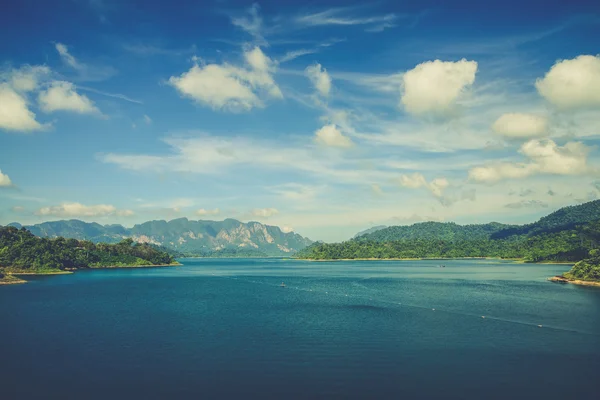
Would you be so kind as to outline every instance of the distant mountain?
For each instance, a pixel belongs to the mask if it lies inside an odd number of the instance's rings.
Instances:
[[[378,225],[380,226],[375,226],[371,228],[361,231],[356,234],[355,234],[353,238],[356,238],[360,236],[368,234],[387,228],[387,226],[383,225]]]
[[[192,221],[184,218],[167,221],[162,220],[145,222],[128,229],[120,225],[101,225],[97,223],[89,223],[78,220],[65,220],[41,223],[24,227],[35,235],[41,237],[64,237],[95,242],[116,243],[126,238],[131,238],[137,242],[151,244],[165,250],[172,250],[172,254],[203,255],[228,255],[249,254],[273,256],[284,256],[293,254],[311,244],[311,240],[292,232],[286,233],[276,226],[265,225],[258,222],[243,223],[234,219],[226,219],[222,221]],[[9,226],[22,227],[17,223],[13,223]]]

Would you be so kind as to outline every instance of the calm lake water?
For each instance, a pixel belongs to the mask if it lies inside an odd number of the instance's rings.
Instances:
[[[128,398],[455,398],[476,399],[503,398],[590,399],[598,397],[598,372],[600,368],[600,289],[550,283],[544,279],[569,269],[563,265],[522,265],[492,261],[392,261],[315,263],[291,260],[205,259],[184,259],[182,267],[82,271],[74,274],[31,278],[27,285],[0,286],[0,399],[98,398],[115,399]]]

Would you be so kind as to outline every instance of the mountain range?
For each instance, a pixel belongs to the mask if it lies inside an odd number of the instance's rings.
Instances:
[[[311,240],[293,232],[284,232],[278,227],[255,222],[244,223],[234,219],[226,219],[222,221],[190,220],[186,218],[179,218],[170,221],[160,220],[149,221],[127,228],[120,225],[104,225],[72,219],[48,222],[25,226],[15,222],[8,225],[19,228],[24,227],[36,236],[49,238],[62,237],[95,242],[116,243],[126,238],[130,238],[139,243],[147,243],[179,255],[214,256],[289,256],[311,244]]]

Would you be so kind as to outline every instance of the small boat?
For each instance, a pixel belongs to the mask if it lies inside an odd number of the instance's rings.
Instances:
[[[280,286],[281,287],[286,287],[286,286],[283,281]]]

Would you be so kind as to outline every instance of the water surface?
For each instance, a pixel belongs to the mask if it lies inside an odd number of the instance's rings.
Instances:
[[[600,289],[548,283],[546,278],[569,269],[563,265],[525,265],[494,261],[387,261],[313,262],[267,259],[184,259],[182,267],[121,269],[84,271],[73,274],[30,278],[29,284],[0,287],[0,385],[2,398],[208,398],[401,398],[596,398],[597,373],[600,369]]]

